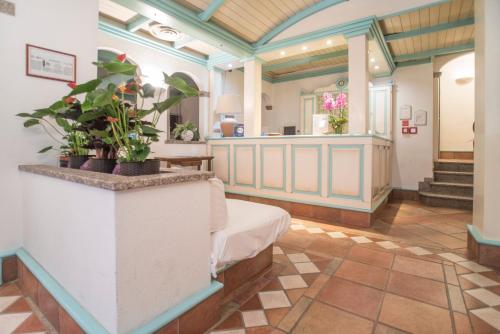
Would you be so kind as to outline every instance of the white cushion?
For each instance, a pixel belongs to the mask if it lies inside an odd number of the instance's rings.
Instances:
[[[217,178],[209,178],[210,190],[210,233],[214,232],[219,231],[223,229],[227,226],[228,222],[228,214],[224,186],[223,182]]]

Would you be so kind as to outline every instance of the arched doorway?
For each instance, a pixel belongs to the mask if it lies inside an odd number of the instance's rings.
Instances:
[[[190,97],[185,99],[178,105],[174,107],[169,110],[168,123],[167,127],[169,130],[169,134],[170,136],[177,123],[178,124],[189,122],[193,123],[199,129],[200,122],[199,111],[199,97]],[[198,89],[199,89],[195,81],[188,75],[181,72],[177,72],[173,74],[172,73],[172,77],[178,77],[182,79],[189,85]],[[168,97],[176,96],[182,93],[176,89],[172,87],[168,87]]]

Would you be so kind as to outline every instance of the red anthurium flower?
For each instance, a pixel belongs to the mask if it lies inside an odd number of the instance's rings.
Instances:
[[[75,89],[77,86],[78,85],[74,82],[71,82],[67,84],[71,89]]]
[[[133,94],[137,93],[140,88],[139,84],[137,82],[133,81],[132,81],[128,83],[125,88],[126,88],[125,93],[129,94]]]
[[[107,121],[111,123],[115,123],[118,122],[118,118],[113,118],[115,117],[108,116],[107,119]]]
[[[71,104],[75,102],[76,98],[71,96],[69,96],[65,98],[64,101],[67,104]]]
[[[123,63],[126,59],[127,55],[125,54],[121,54],[117,56],[116,59],[117,60]]]

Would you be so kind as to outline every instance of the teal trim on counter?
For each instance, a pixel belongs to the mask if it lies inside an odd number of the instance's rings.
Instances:
[[[424,34],[428,34],[441,31],[446,30],[452,29],[464,26],[473,25],[474,23],[474,18],[472,17],[452,22],[440,24],[428,27],[416,29],[399,33],[391,34],[385,36],[385,40],[389,42],[392,41],[407,38],[418,36]]]
[[[16,250],[11,250],[7,251],[4,251],[0,252],[0,287],[3,283],[3,258],[4,258],[17,255],[16,254]]]
[[[219,8],[224,4],[225,0],[212,0],[211,2],[204,11],[199,14],[198,17],[203,21],[208,21]]]
[[[364,193],[364,144],[339,145],[335,144],[329,144],[328,147],[328,197],[333,198],[338,198],[358,200],[363,201]],[[348,149],[355,149],[359,150],[359,184],[358,195],[352,195],[338,194],[334,192],[332,188],[333,186],[333,151],[335,148]]]
[[[269,41],[288,28],[300,21],[320,11],[344,2],[348,0],[322,0],[296,13],[278,25],[268,32],[253,45],[257,47],[265,44]]]
[[[180,303],[169,309],[152,320],[146,324],[132,331],[133,334],[148,334],[153,333],[160,329],[186,312],[203,301],[211,296],[216,293],[223,288],[223,284],[217,281],[213,280],[208,288],[202,290],[185,299]]]
[[[256,145],[254,144],[234,144],[233,147],[234,170],[233,172],[234,178],[234,182],[236,186],[249,187],[256,188]],[[253,160],[252,163],[252,183],[248,184],[240,183],[237,182],[237,149],[243,147],[251,147],[252,149]]]
[[[15,252],[17,256],[30,271],[55,299],[68,313],[83,330],[87,333],[97,334],[104,333],[109,333],[90,313],[79,304],[77,300],[72,297],[50,274],[45,271],[41,265],[36,262],[27,251],[22,248]]]
[[[100,20],[98,24],[98,28],[102,31],[108,33],[112,35],[140,45],[145,46],[166,54],[188,61],[195,63],[200,65],[207,66],[207,59],[192,55],[177,49],[173,47],[167,46],[163,44],[138,35],[109,23]]]
[[[287,175],[286,171],[287,161],[286,156],[287,158],[286,151],[286,144],[260,144],[260,177],[261,181],[260,184],[262,189],[272,190],[276,190],[286,192],[286,175]],[[264,152],[265,148],[271,148],[273,147],[278,147],[282,149],[283,168],[282,169],[282,187],[273,187],[264,185],[264,175],[265,171],[264,166]]]
[[[142,25],[152,22],[152,21],[150,18],[137,14],[130,22],[126,24],[126,29],[130,32],[134,32],[138,31],[141,27]]]
[[[374,138],[392,142],[392,140],[381,136],[369,134],[341,134],[339,135],[323,135],[319,136],[313,135],[293,135],[271,136],[247,137],[227,137],[213,138],[207,137],[206,140],[209,141],[239,140],[246,140],[267,139],[271,139],[275,140],[284,139],[328,139],[351,138]]]
[[[480,231],[473,225],[469,224],[468,223],[467,228],[471,235],[473,236],[477,243],[484,245],[494,246],[496,247],[500,247],[500,240],[495,240],[487,239],[483,238],[483,237]]]
[[[322,144],[291,144],[292,158],[292,193],[311,195],[315,195],[320,196],[322,189]],[[295,175],[296,149],[303,149],[306,148],[313,148],[317,149],[317,191],[310,191],[300,190],[296,189],[295,184]]]
[[[230,144],[217,144],[215,145],[211,145],[211,154],[213,157],[214,148],[220,147],[221,148],[226,148],[227,150],[226,155],[227,153],[227,181],[223,181],[224,184],[229,185],[230,183]],[[216,172],[215,169],[215,164],[213,160],[212,163],[214,173]]]
[[[414,7],[396,12],[385,15],[379,17],[380,21],[386,18],[397,16],[410,13],[419,10],[433,7],[446,3],[450,2],[452,0],[437,0],[432,3],[423,5],[421,6]]]
[[[400,62],[408,60],[413,60],[425,58],[442,55],[474,50],[474,43],[460,45],[444,48],[434,49],[426,51],[413,54],[406,54],[394,57],[396,62]]]

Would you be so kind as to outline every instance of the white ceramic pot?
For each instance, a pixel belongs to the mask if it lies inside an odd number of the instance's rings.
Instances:
[[[183,141],[192,141],[192,140],[194,137],[194,132],[190,130],[185,130],[181,133],[181,137]]]

